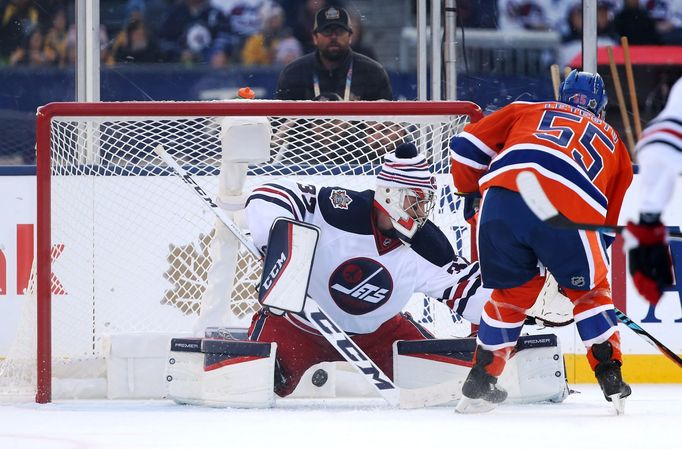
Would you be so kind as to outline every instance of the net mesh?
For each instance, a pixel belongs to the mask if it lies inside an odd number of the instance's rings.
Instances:
[[[108,350],[105,335],[130,332],[191,332],[205,291],[212,262],[209,251],[215,223],[214,214],[154,155],[153,148],[159,144],[186,169],[209,195],[215,198],[222,152],[220,134],[223,117],[53,117],[51,128],[52,306],[52,350],[54,377],[100,377]],[[465,114],[448,116],[324,117],[269,116],[271,128],[270,161],[250,167],[244,188],[247,193],[255,185],[283,177],[358,190],[371,188],[384,154],[403,141],[413,141],[426,156],[438,178],[439,189],[433,221],[442,228],[458,252],[468,257],[470,234],[461,214],[461,200],[454,194],[449,177],[448,140],[460,131],[468,118]],[[31,281],[17,336],[9,355],[0,365],[0,398],[32,398],[35,391],[35,347],[36,321],[35,290]],[[247,328],[251,314],[257,309],[256,291],[260,277],[260,264],[243,249],[239,251],[233,289],[225,292],[234,321]],[[447,308],[440,311],[447,326],[435,329],[437,304],[422,296],[415,296],[409,307],[415,317],[441,336],[452,336],[458,320]]]

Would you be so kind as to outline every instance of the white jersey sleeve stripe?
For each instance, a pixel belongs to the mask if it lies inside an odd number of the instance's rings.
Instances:
[[[286,209],[288,211],[293,215],[296,220],[303,221],[303,213],[301,209],[294,199],[286,192],[284,190],[275,188],[270,186],[262,186],[264,187],[255,188],[249,200],[258,198],[275,203]]]

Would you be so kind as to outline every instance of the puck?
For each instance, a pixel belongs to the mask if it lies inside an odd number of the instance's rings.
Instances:
[[[327,382],[328,378],[328,374],[325,370],[320,368],[315,371],[312,376],[311,381],[312,379],[312,384],[316,386],[317,387],[321,387]]]

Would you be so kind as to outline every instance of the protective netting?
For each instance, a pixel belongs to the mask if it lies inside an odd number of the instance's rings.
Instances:
[[[207,274],[212,262],[208,251],[214,234],[215,216],[156,156],[152,149],[159,144],[186,169],[209,195],[215,198],[222,152],[220,134],[222,117],[158,117],[53,117],[51,127],[52,333],[52,360],[55,378],[63,374],[70,378],[102,377],[107,353],[106,335],[133,332],[190,332],[207,285]],[[426,156],[438,178],[439,192],[433,220],[441,227],[459,252],[468,257],[470,234],[461,214],[461,201],[450,186],[448,140],[460,131],[468,119],[466,115],[434,116],[387,116],[268,117],[272,130],[269,162],[249,167],[244,193],[255,185],[285,177],[318,184],[335,185],[358,190],[370,189],[384,154],[403,141],[413,141]],[[31,282],[17,336],[8,358],[0,363],[0,398],[32,398],[35,390],[36,318],[35,293]],[[256,290],[260,276],[260,266],[245,250],[240,250],[232,291],[225,291],[234,322],[246,328],[257,307]],[[414,315],[441,335],[451,331],[434,329],[436,306],[420,295],[409,305]],[[443,319],[451,326],[454,318],[446,308]]]

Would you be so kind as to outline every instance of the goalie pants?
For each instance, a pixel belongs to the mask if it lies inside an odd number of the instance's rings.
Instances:
[[[485,194],[481,206],[477,239],[483,285],[494,290],[489,301],[485,304],[477,338],[479,347],[493,351],[494,359],[485,369],[493,376],[499,376],[521,332],[526,312],[534,303],[544,284],[544,278],[538,274],[538,261],[550,271],[574,306],[573,310],[577,328],[583,342],[588,349],[595,344],[610,341],[613,348],[613,359],[621,360],[620,344],[616,317],[607,276],[608,264],[606,241],[598,232],[556,229],[539,220],[526,204],[518,193],[500,188],[489,188]],[[597,362],[589,349],[587,356],[593,370]]]
[[[335,348],[315,329],[299,318],[286,314],[279,317],[261,309],[254,315],[249,332],[249,339],[262,342],[277,342],[276,359],[280,372],[275,381],[275,393],[281,397],[292,394],[306,370],[317,363],[339,361],[343,360]],[[374,333],[351,335],[354,341],[374,362],[386,375],[393,379],[393,342],[399,340],[420,340],[434,338],[429,332],[413,320],[410,315],[400,313],[384,323]]]

